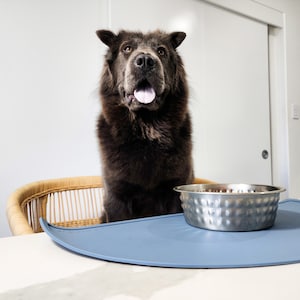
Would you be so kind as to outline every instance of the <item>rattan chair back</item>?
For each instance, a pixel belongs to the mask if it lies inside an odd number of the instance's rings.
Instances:
[[[66,227],[78,227],[99,224],[101,215],[103,210],[102,206],[104,193],[103,187],[102,178],[98,176],[84,176],[82,177],[76,177],[38,181],[26,185],[16,190],[10,197],[7,204],[7,217],[10,228],[13,235],[19,235],[37,233],[42,231],[39,221],[40,216],[50,223],[54,225]],[[212,183],[212,181],[204,179],[196,178],[194,183]]]

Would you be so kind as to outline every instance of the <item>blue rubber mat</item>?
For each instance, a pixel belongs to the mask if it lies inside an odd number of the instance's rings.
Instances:
[[[43,219],[39,220],[43,230],[59,245],[69,250],[83,255],[108,261],[150,266],[182,268],[227,268],[250,267],[300,263],[300,201],[294,200],[285,200],[279,204],[276,220],[274,225],[271,229],[248,232],[220,232],[201,229],[190,226],[185,221],[183,214],[179,214],[139,219],[98,225],[89,227],[73,228],[62,228],[51,225]]]

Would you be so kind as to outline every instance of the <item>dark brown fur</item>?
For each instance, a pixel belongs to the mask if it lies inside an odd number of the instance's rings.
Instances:
[[[182,210],[178,194],[172,190],[174,186],[193,182],[193,175],[191,153],[191,125],[188,110],[188,91],[183,63],[176,49],[181,43],[185,37],[185,33],[177,32],[169,34],[159,31],[143,34],[139,32],[120,31],[118,35],[106,30],[99,30],[96,35],[109,47],[107,52],[101,82],[100,92],[102,105],[102,111],[99,118],[97,127],[102,159],[104,181],[106,197],[104,203],[105,213],[102,218],[104,222],[181,212]],[[155,101],[147,104],[141,103],[133,97],[134,89],[143,85],[152,86],[156,93]],[[137,60],[140,54],[146,66],[141,67],[142,62]]]

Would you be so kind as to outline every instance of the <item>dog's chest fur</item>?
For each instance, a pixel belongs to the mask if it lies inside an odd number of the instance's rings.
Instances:
[[[168,122],[163,120],[159,121],[146,122],[140,119],[135,119],[122,125],[118,124],[111,125],[107,123],[103,117],[100,117],[98,130],[101,143],[103,158],[104,170],[106,177],[125,180],[129,182],[151,188],[168,178],[176,176],[180,157],[189,157],[188,152],[189,129],[184,126],[183,128],[175,128]],[[189,125],[188,119],[185,125]]]

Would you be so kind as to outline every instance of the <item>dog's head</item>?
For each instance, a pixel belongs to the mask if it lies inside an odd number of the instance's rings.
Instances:
[[[140,109],[156,110],[160,108],[168,95],[178,93],[178,89],[182,88],[182,83],[185,79],[185,75],[181,58],[175,50],[182,42],[187,35],[183,32],[175,32],[168,34],[161,31],[157,31],[144,34],[137,32],[120,31],[117,35],[110,31],[106,30],[98,30],[97,34],[101,41],[109,47],[106,56],[106,60],[102,77],[101,92],[106,97],[117,95],[123,105],[127,106],[132,111],[136,111]]]

